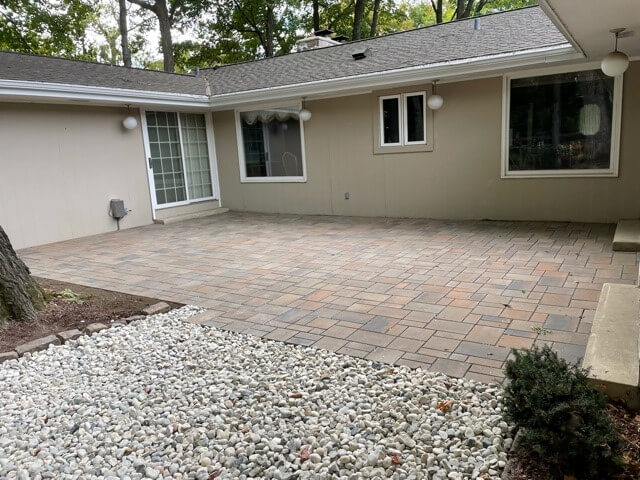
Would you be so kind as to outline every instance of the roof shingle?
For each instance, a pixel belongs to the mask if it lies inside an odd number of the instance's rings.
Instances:
[[[175,74],[79,61],[6,52],[0,52],[0,79],[31,81],[186,94],[205,95],[205,78],[209,79],[212,96],[388,71],[409,67],[443,63],[567,44],[567,41],[539,7],[530,7],[517,10],[478,17],[479,29],[474,29],[475,19],[461,20],[329,47],[310,50],[254,61],[220,66],[203,70],[200,76]],[[366,57],[355,61],[352,53],[366,49]]]

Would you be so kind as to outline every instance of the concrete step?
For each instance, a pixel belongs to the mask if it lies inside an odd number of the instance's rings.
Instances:
[[[640,288],[634,285],[604,284],[600,297],[583,361],[583,367],[590,369],[589,377],[609,398],[621,400],[633,409],[640,410]]]
[[[614,251],[635,252],[640,251],[640,220],[624,219],[618,222],[615,233],[612,247]]]
[[[156,219],[154,222],[158,224],[169,224],[181,221],[199,218],[225,213],[229,211],[229,208],[218,207],[212,209],[194,213],[178,215],[170,217],[163,219]]]

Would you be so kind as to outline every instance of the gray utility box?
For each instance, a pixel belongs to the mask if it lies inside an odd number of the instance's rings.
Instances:
[[[117,220],[121,219],[127,215],[127,209],[125,208],[124,201],[119,199],[110,199],[110,208],[111,216]]]

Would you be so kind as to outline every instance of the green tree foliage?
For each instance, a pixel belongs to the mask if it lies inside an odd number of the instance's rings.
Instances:
[[[95,47],[87,42],[85,38],[85,33],[91,24],[96,21],[96,14],[91,2],[79,0],[52,0],[45,2],[37,0],[1,0],[0,5],[0,49],[28,53],[59,56],[71,58],[94,59],[96,55]]]
[[[618,468],[618,455],[619,442],[611,419],[606,408],[604,396],[589,385],[586,371],[561,359],[548,346],[525,351],[513,351],[514,357],[506,363],[505,372],[509,382],[505,388],[505,418],[521,428],[523,446],[536,454],[541,462],[549,466],[558,480],[570,475],[582,479],[609,479]]]

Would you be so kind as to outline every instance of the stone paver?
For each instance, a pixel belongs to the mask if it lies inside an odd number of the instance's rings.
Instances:
[[[476,379],[498,379],[509,349],[547,343],[570,359],[579,359],[584,350],[602,282],[633,283],[637,275],[638,253],[612,252],[613,225],[528,222],[474,222],[246,214],[232,213],[166,225],[154,225],[27,249],[19,252],[35,275],[209,308],[204,324],[302,345],[311,345],[364,358],[432,369]]]

